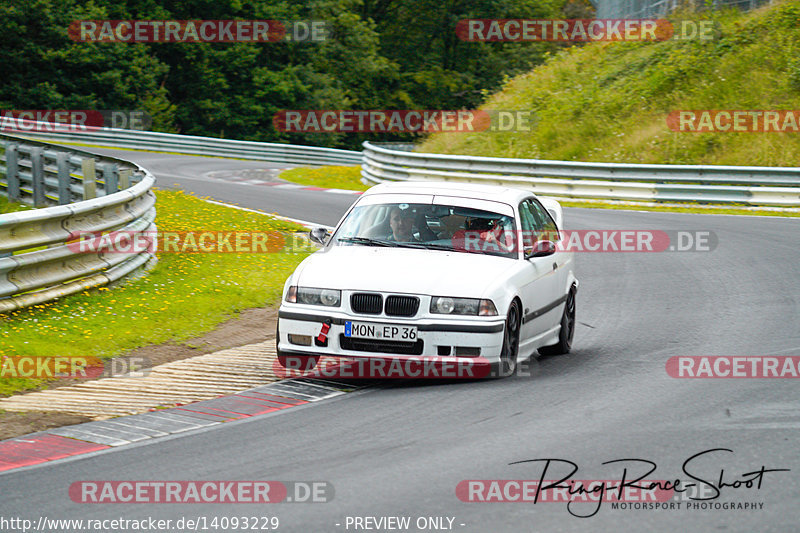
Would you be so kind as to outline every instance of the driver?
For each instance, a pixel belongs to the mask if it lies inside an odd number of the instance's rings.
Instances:
[[[420,242],[414,237],[413,233],[414,213],[409,209],[402,209],[399,207],[394,207],[391,211],[389,220],[391,232],[387,240],[399,242]]]

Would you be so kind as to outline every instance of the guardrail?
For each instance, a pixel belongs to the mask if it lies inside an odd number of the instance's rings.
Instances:
[[[16,121],[17,127],[12,134],[33,139],[64,143],[74,143],[116,148],[126,148],[191,155],[197,155],[255,160],[309,166],[338,165],[353,165],[361,163],[361,152],[320,147],[273,143],[256,142],[122,129],[69,127],[47,123],[28,121]]]
[[[607,18],[650,18],[664,16],[679,8],[691,8],[696,10],[709,9],[715,9],[735,7],[744,10],[751,10],[766,4],[773,4],[775,0],[646,0],[593,0],[596,10],[596,18],[600,19]]]
[[[691,165],[655,165],[575,162],[448,155],[410,152],[365,142],[361,174],[363,183],[374,184],[385,181],[426,180],[446,180],[499,184],[530,188],[537,194],[553,197],[661,202],[688,202],[722,204],[740,204],[764,206],[800,206],[800,167],[758,167]]]
[[[106,285],[156,261],[147,244],[155,237],[155,197],[151,189],[156,180],[147,170],[131,162],[0,134],[0,192],[11,200],[42,208],[0,215],[0,312],[8,312],[94,287]],[[139,253],[106,252],[82,253],[77,249],[78,236],[90,232],[118,231],[125,231],[131,237],[141,233],[141,242],[147,250]]]
[[[293,145],[240,141],[129,130],[88,129],[84,131],[40,131],[48,128],[57,129],[53,124],[27,122],[27,127],[41,130],[27,134],[66,142],[80,142],[106,146],[260,160],[305,165],[362,164],[362,181],[372,184],[387,180],[392,181],[421,179],[466,181],[514,185],[529,188],[538,194],[565,198],[663,202],[685,202],[800,207],[800,168],[693,165],[654,165],[574,162],[443,155],[411,152],[412,145],[400,143],[373,144],[365,141],[363,152]],[[31,189],[31,194],[39,199],[56,197],[54,180],[46,180],[41,192]],[[59,197],[67,191],[59,190]]]

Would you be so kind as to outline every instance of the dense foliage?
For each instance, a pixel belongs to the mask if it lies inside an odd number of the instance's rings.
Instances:
[[[516,0],[310,0],[306,2],[227,0],[0,0],[0,66],[0,109],[144,109],[154,117],[154,130],[230,138],[355,147],[367,136],[352,134],[304,134],[276,132],[271,119],[279,109],[454,109],[475,107],[508,77],[525,71],[542,62],[546,52],[563,45],[548,43],[472,43],[459,40],[455,32],[456,21],[466,18],[539,18],[575,15],[575,5],[589,5],[582,0]],[[332,38],[323,42],[230,43],[163,43],[145,44],[73,42],[66,31],[73,20],[119,20],[142,19],[229,19],[326,20],[333,31]],[[389,135],[371,136],[380,140],[390,140]]]

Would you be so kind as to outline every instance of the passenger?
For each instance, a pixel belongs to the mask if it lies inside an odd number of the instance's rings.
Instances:
[[[504,226],[504,220],[500,218],[495,219],[481,218],[473,218],[469,221],[467,233],[478,237],[478,241],[483,242],[482,249],[507,253],[515,250],[514,234],[511,228],[506,229]]]

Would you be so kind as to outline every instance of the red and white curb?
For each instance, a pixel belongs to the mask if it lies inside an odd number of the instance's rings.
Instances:
[[[301,379],[289,379],[229,395],[176,407],[139,414],[63,427],[0,441],[0,472],[11,471],[15,469],[102,450],[228,422],[277,412],[342,395],[371,384],[362,382],[357,385],[331,380]]]
[[[297,184],[287,183],[262,182],[253,185],[268,186],[280,189],[291,189],[308,190],[338,194],[359,195],[363,195],[364,191],[347,190],[343,189],[329,188],[323,188],[311,186],[306,186]]]
[[[253,178],[247,175],[223,175],[219,173],[209,173],[205,177],[213,180],[240,185],[257,186],[262,186],[280,189],[305,190],[338,194],[357,195],[361,195],[364,191],[351,190],[334,188],[327,188],[303,185],[284,181],[272,181],[270,174],[267,175],[267,179],[259,178]],[[261,172],[276,174],[273,169],[268,169]],[[250,169],[250,173],[255,172]]]

